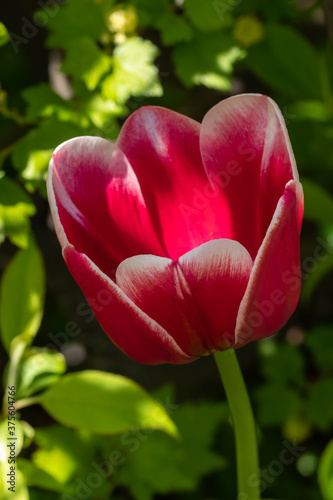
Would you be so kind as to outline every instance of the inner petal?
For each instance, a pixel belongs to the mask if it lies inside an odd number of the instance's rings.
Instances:
[[[150,255],[138,256],[127,259],[119,265],[116,274],[116,282],[133,302],[168,331],[185,353],[192,356],[204,355],[216,350],[224,349],[233,345],[235,340],[234,334],[238,308],[246,288],[253,264],[251,257],[244,247],[237,242],[223,239],[208,242],[189,252],[176,261]]]

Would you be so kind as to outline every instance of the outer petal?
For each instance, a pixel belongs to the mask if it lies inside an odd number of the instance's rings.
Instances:
[[[225,100],[213,107],[206,115],[203,121],[200,133],[200,145],[203,161],[209,177],[212,181],[220,179],[224,181],[221,193],[229,207],[232,220],[230,237],[244,245],[254,259],[272,219],[279,198],[283,195],[285,185],[292,179],[299,180],[294,157],[282,115],[277,106],[270,98],[260,95],[249,94],[235,96]]]
[[[280,200],[265,238],[256,258],[248,286],[239,309],[236,328],[237,348],[253,340],[265,337],[275,332],[284,325],[294,311],[299,298],[301,286],[301,278],[299,240],[303,210],[303,192],[300,182],[290,181],[287,185],[284,193]]]
[[[132,166],[137,176],[156,232],[164,244],[168,254],[173,260],[186,252],[212,239],[229,237],[230,229],[228,206],[212,187],[207,177],[202,164],[199,146],[199,135],[200,125],[187,117],[163,108],[146,106],[131,115],[124,125],[116,144],[122,149]]]
[[[171,334],[183,351],[192,356],[204,355],[218,349],[223,349],[233,345],[236,320],[239,305],[245,291],[253,264],[252,260],[245,248],[235,241],[221,239],[206,243],[184,255],[176,262],[170,259],[152,256],[141,256],[133,257],[121,263],[117,270],[116,279],[117,283],[133,302],[161,325]]]
[[[114,144],[104,139],[93,137],[81,137],[66,142],[57,148],[51,160],[48,181],[48,191],[50,204],[58,237],[62,246],[69,240],[79,251],[86,253],[108,276],[112,275],[112,270],[121,260],[137,253],[149,253],[164,254],[155,234],[135,175],[125,156]]]
[[[194,359],[185,354],[165,330],[136,306],[108,276],[101,272],[93,262],[85,255],[76,251],[72,245],[66,245],[62,251],[67,265],[74,278],[84,293],[100,324],[110,338],[121,350],[134,359],[140,362],[150,364],[173,363],[186,363]]]

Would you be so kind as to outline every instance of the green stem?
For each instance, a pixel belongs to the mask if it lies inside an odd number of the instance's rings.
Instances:
[[[13,346],[11,350],[10,355],[9,365],[7,379],[4,395],[2,412],[4,417],[7,417],[8,413],[8,398],[7,391],[8,387],[16,386],[17,378],[17,373],[20,362],[26,348],[26,344],[22,342],[17,343],[19,344]]]
[[[230,349],[222,352],[216,352],[214,355],[218,368],[226,393],[234,427],[236,445],[237,467],[238,499],[260,500],[260,491],[259,466],[255,423],[252,408],[242,374],[234,350]]]
[[[39,399],[38,396],[34,396],[36,397],[31,397],[18,400],[15,405],[15,409],[18,410],[39,403]]]

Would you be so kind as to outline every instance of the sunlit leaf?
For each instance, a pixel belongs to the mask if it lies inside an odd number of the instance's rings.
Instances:
[[[128,453],[121,470],[120,483],[127,486],[136,500],[152,499],[156,493],[164,494],[176,491],[196,491],[202,477],[225,466],[225,459],[210,449],[214,435],[219,425],[226,418],[227,410],[225,404],[211,403],[202,403],[200,404],[187,404],[175,409],[172,415],[180,433],[181,440],[175,440],[166,435],[159,432],[146,436],[136,437],[134,433],[126,438],[123,443],[128,444]]]
[[[324,451],[323,455],[321,457],[318,470],[318,480],[321,492],[323,496],[324,500],[333,500],[333,439],[327,446]]]
[[[27,117],[31,119],[35,119],[39,117],[48,117],[53,115],[57,116],[60,120],[68,121],[71,117],[73,113],[72,104],[70,101],[63,99],[51,89],[50,85],[43,83],[38,83],[40,84],[24,89],[22,95],[28,105],[27,110]]]
[[[9,351],[12,340],[18,336],[27,344],[31,343],[39,328],[43,313],[45,286],[44,266],[41,254],[35,243],[31,241],[29,247],[18,251],[6,269],[3,276],[1,284],[0,311],[0,321],[2,340],[5,348]]]
[[[6,418],[0,422],[0,464],[4,464],[5,468],[11,467],[8,462],[9,454],[10,449],[7,446],[14,437],[15,439],[15,453],[17,457],[22,449],[23,443],[23,433],[20,421],[16,419],[12,421]],[[10,426],[11,422],[14,429]],[[8,416],[11,417],[11,415]]]
[[[5,26],[1,21],[0,23],[0,47],[1,47],[9,42],[10,39],[9,34]]]
[[[71,40],[67,45],[65,58],[61,68],[62,71],[70,75],[83,80],[89,90],[94,90],[103,76],[110,70],[112,63],[112,59],[101,51],[93,40],[87,37],[83,37],[77,39]]]
[[[176,427],[163,408],[143,389],[131,380],[121,376],[97,371],[86,371],[67,375],[41,395],[39,399],[41,404],[56,420],[65,425],[99,434],[112,434],[122,432],[132,428],[138,428],[159,429],[172,435],[177,435]]]
[[[16,468],[15,473],[15,486],[7,483],[8,478],[6,475],[7,473],[4,464],[0,464],[0,494],[1,500],[13,500],[14,497],[17,500],[29,500],[29,494],[25,478],[23,474],[20,470]],[[13,487],[15,490],[9,490],[8,487]]]
[[[66,364],[63,355],[60,353],[49,351],[42,351],[35,349],[31,349],[22,362],[20,368],[18,375],[17,392],[17,398],[21,398],[26,397],[56,382],[59,378],[66,370]]]
[[[64,493],[68,492],[65,486],[57,481],[53,476],[37,466],[31,461],[23,458],[18,458],[18,465],[24,476],[26,484],[30,487],[31,486],[35,486],[43,489],[49,491],[63,492]],[[45,498],[45,490],[43,494]],[[69,492],[72,492],[71,488]]]
[[[198,36],[190,42],[185,44],[181,44],[176,47],[173,54],[176,74],[187,87],[191,87],[195,85],[204,85],[209,88],[213,88],[219,90],[230,90],[231,78],[234,64],[245,56],[245,52],[237,46],[228,34],[224,33],[214,33],[212,34]]]
[[[148,96],[160,96],[163,92],[158,80],[158,69],[153,63],[158,53],[158,48],[148,40],[144,40],[138,37],[133,37],[118,45],[114,51],[113,56],[113,67],[112,74],[105,79],[102,84],[102,92],[105,97],[120,103],[125,103],[130,96],[137,96],[141,95]]]
[[[28,242],[30,230],[30,224],[29,219],[36,211],[34,204],[24,191],[14,182],[5,176],[0,179],[0,242],[4,240],[7,235],[13,243],[25,249],[28,245]]]
[[[12,160],[15,167],[20,171],[23,178],[29,180],[34,180],[45,179],[50,158],[54,149],[61,143],[71,138],[82,135],[82,129],[70,123],[58,121],[57,119],[52,119],[43,123],[22,139],[14,150],[12,156]]]
[[[86,99],[84,105],[81,109],[81,113],[89,117],[89,118],[97,128],[101,128],[100,133],[102,136],[102,129],[107,125],[114,128],[114,133],[116,137],[118,128],[115,117],[125,114],[125,109],[112,100],[105,98],[97,93]],[[89,134],[94,135],[92,130]]]

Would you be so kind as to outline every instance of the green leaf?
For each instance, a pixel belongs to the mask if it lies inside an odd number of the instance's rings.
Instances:
[[[257,412],[259,423],[263,426],[269,427],[274,426],[281,426],[291,418],[297,414],[300,406],[299,394],[294,390],[274,382],[272,383],[267,383],[256,390],[254,395],[258,408]]]
[[[22,248],[26,248],[29,242],[30,224],[29,218],[35,214],[36,210],[32,201],[20,187],[7,177],[1,177],[0,182],[0,242],[3,241],[6,236],[16,245]]]
[[[71,102],[63,99],[51,89],[49,85],[45,83],[38,83],[40,84],[24,89],[22,95],[28,105],[26,115],[28,119],[35,119],[41,117],[55,116],[61,120],[66,121],[71,119],[73,112]]]
[[[158,48],[148,40],[144,40],[138,37],[134,37],[127,40],[115,48],[113,56],[113,69],[112,74],[105,79],[102,84],[102,92],[105,97],[117,102],[121,104],[125,103],[130,96],[160,96],[163,92],[158,80],[158,69],[153,63],[158,53]]]
[[[273,382],[284,384],[291,382],[303,383],[304,375],[304,360],[302,355],[296,347],[290,344],[278,344],[275,350],[265,356],[262,361],[262,369],[264,377],[271,380]]]
[[[32,342],[39,328],[43,313],[45,285],[44,267],[42,257],[38,248],[35,243],[31,240],[29,247],[18,251],[6,269],[3,276],[1,284],[0,311],[0,323],[3,343],[8,352],[13,339],[19,336],[24,342],[28,344]]]
[[[310,349],[315,361],[317,365],[320,369],[332,369],[333,336],[333,327],[329,325],[324,325],[320,326],[317,326],[312,330],[306,334],[305,339],[305,345]]]
[[[9,490],[8,491],[8,486],[12,486],[7,484],[8,477],[6,476],[7,470],[4,464],[0,464],[0,494],[1,500],[13,500],[15,497],[15,500],[29,500],[29,494],[24,475],[22,473],[19,469],[16,468],[15,475],[15,487],[14,492]]]
[[[20,469],[24,475],[25,481],[28,486],[33,486],[41,488],[48,491],[53,491],[65,493],[69,493],[64,485],[58,482],[54,477],[37,466],[29,460],[23,458],[19,458],[17,462]],[[45,490],[43,493],[45,499]],[[69,491],[72,492],[72,490]]]
[[[163,408],[151,398],[147,392],[132,381],[122,376],[96,371],[85,371],[67,375],[41,395],[39,399],[42,405],[54,419],[65,425],[98,434],[111,434],[123,432],[131,428],[138,428],[159,429],[172,435],[177,435],[176,427]]]
[[[224,16],[219,16],[215,5],[214,1],[208,2],[204,2],[201,0],[185,0],[184,5],[184,9],[186,14],[196,28],[202,31],[206,32],[220,30],[227,24],[231,23],[230,9],[225,12]]]
[[[165,12],[158,21],[157,26],[160,31],[162,42],[164,46],[168,46],[177,44],[181,42],[186,42],[192,39],[193,35],[193,31],[190,26],[183,17],[178,16],[173,14],[169,12]]]
[[[66,48],[69,40],[73,40],[82,37],[89,37],[97,40],[106,28],[102,7],[96,2],[89,0],[71,0],[64,6],[59,7],[59,11],[53,17],[49,16],[48,28],[52,32],[47,41],[47,47],[62,47]]]
[[[65,59],[60,70],[70,75],[83,80],[89,90],[94,90],[97,86],[103,76],[110,70],[112,63],[112,59],[101,51],[95,42],[91,39],[87,37],[82,37],[68,42]]]
[[[117,136],[118,128],[115,118],[125,114],[125,110],[124,107],[117,105],[113,100],[104,98],[100,94],[95,94],[90,97],[86,99],[83,106],[80,111],[84,115],[88,116],[92,123],[98,128],[102,130],[107,124],[109,128],[113,127],[115,136]],[[93,134],[90,132],[91,136]]]
[[[82,135],[82,129],[70,123],[62,122],[54,118],[48,121],[43,123],[22,139],[14,150],[11,157],[14,165],[21,173],[22,178],[26,180],[46,180],[48,166],[53,150],[61,143],[71,138]]]
[[[96,453],[96,446],[90,435],[81,435],[75,431],[58,425],[51,425],[53,426],[36,429],[35,442],[38,448],[33,453],[31,457],[31,461],[19,460],[19,466],[24,472],[28,485],[43,488],[49,491],[65,493],[72,495],[79,495],[77,491],[82,483],[86,481],[89,474],[96,473],[96,466],[98,468]],[[98,497],[102,497],[101,490],[106,486],[102,476],[100,478],[100,485],[95,485],[93,498]]]
[[[10,431],[15,433],[10,436],[8,427],[10,423],[6,417],[4,420],[0,421],[0,464],[4,464],[6,469],[8,467],[8,463],[9,453],[9,449],[6,444],[9,444],[10,438],[15,438],[15,453],[17,457],[22,449],[23,443],[23,433],[21,425],[19,420],[14,420],[15,431]]]
[[[28,500],[29,498],[25,482],[23,477],[17,469],[16,465],[8,462],[9,458],[10,448],[6,445],[10,445],[11,441],[12,440],[7,438],[16,438],[14,447],[15,449],[15,456],[17,457],[22,449],[23,441],[23,434],[20,422],[16,418],[15,423],[15,434],[10,437],[8,430],[9,421],[6,418],[0,422],[0,496],[1,500],[11,500],[14,498],[20,500]],[[12,486],[14,486],[6,482],[11,478],[6,474],[10,474],[10,466],[15,466],[15,494],[7,488]]]
[[[1,21],[0,23],[0,47],[1,47],[9,42],[10,40],[9,34],[5,26]]]
[[[32,460],[35,466],[39,469],[50,475],[56,482],[63,485],[67,484],[82,472],[88,473],[94,458],[95,451],[93,446],[89,437],[82,437],[76,432],[70,429],[57,425],[50,426],[52,427],[37,429],[36,432],[35,441],[38,446],[38,450],[33,453]]]
[[[119,483],[129,488],[136,500],[148,500],[156,494],[163,494],[181,491],[193,491],[197,490],[202,477],[225,466],[225,460],[210,449],[215,434],[219,424],[226,418],[227,410],[225,404],[207,403],[200,404],[186,404],[174,411],[173,417],[179,430],[181,439],[177,440],[172,439],[167,435],[158,432],[148,436],[142,435],[136,438],[134,433],[122,440],[123,444],[130,446],[126,459],[120,473]]]
[[[302,272],[303,283],[301,296],[301,300],[308,304],[311,300],[313,294],[315,290],[319,285],[322,279],[333,270],[333,228],[331,224],[330,226],[322,226],[321,230],[322,238],[316,238],[317,244],[313,251],[313,256],[309,256],[303,260],[303,274]]]
[[[18,399],[29,396],[58,381],[60,376],[66,371],[66,364],[65,359],[61,353],[49,351],[42,351],[36,348],[30,350],[22,361],[18,375],[17,391],[16,395]]]
[[[333,500],[333,440],[329,442],[320,459],[318,470],[318,480],[321,492],[324,500]]]
[[[331,115],[329,110],[325,102],[313,100],[311,101],[307,100],[305,101],[299,101],[295,102],[288,106],[288,114],[295,120],[307,120],[312,121],[325,122],[329,120]]]
[[[197,85],[205,85],[206,87],[224,91],[230,90],[232,73],[234,64],[245,56],[245,52],[239,48],[229,34],[225,33],[214,33],[206,35],[199,35],[192,41],[188,43],[178,45],[173,52],[173,56],[175,67],[175,72],[185,86],[190,87]]]
[[[312,45],[295,30],[290,27],[271,24],[266,27],[266,38],[261,42],[255,45],[250,48],[246,62],[259,79],[273,88],[285,94],[289,97],[298,99],[313,99],[320,98],[321,86],[319,77],[320,73],[320,69],[317,55]]]
[[[155,26],[158,21],[163,13],[167,11],[168,7],[168,0],[131,0],[138,14],[140,26]]]
[[[304,204],[304,218],[322,225],[333,225],[333,198],[326,190],[314,182],[308,179],[302,178],[301,181],[303,186],[305,203]]]
[[[308,416],[317,428],[322,431],[326,431],[333,425],[333,378],[329,378],[327,379],[321,380],[312,386],[309,395],[307,406]]]
[[[277,21],[282,18],[285,19],[294,19],[296,15],[295,4],[292,0],[280,0],[277,2],[267,2],[267,0],[248,0],[245,2],[234,2],[234,14],[237,16],[241,14],[246,14],[257,11],[263,14],[268,21]],[[224,2],[230,11],[230,0],[224,0]]]

